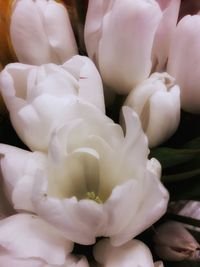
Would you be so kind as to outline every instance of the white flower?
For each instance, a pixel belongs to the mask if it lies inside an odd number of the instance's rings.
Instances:
[[[110,236],[112,244],[118,246],[128,241],[150,226],[163,215],[166,209],[168,200],[168,193],[159,180],[160,176],[160,164],[154,159],[148,160],[148,152],[147,141],[141,127],[137,116],[128,108],[124,108],[126,127],[125,137],[120,126],[115,124],[98,109],[93,106],[78,103],[76,108],[80,110],[83,117],[68,121],[65,125],[54,132],[48,148],[48,154],[39,152],[30,152],[4,145],[0,145],[0,153],[4,155],[1,160],[1,168],[6,190],[16,210],[33,211],[46,221],[61,231],[66,238],[81,244],[93,244],[97,236]]]
[[[55,229],[36,216],[29,214],[18,214],[4,219],[0,221],[0,245],[1,249],[0,258],[0,266],[5,267],[9,267],[13,266],[18,267],[90,267],[84,257],[79,259],[69,254],[73,248],[73,242],[66,239]]]
[[[165,69],[168,57],[170,44],[176,27],[181,1],[179,0],[156,0],[160,7],[162,12],[162,18],[156,32],[154,39],[152,51],[152,65],[153,71],[162,71]]]
[[[52,62],[58,64],[64,63],[68,59],[77,54],[77,47],[67,11],[63,5],[53,0],[15,0],[12,9],[10,29],[10,34],[14,50],[20,62],[28,64],[39,65]]]
[[[89,57],[93,59],[99,70],[105,84],[115,90],[116,92],[126,94],[135,86],[148,77],[152,69],[161,70],[165,66],[168,54],[169,44],[173,30],[177,20],[180,0],[168,0],[164,2],[160,0],[156,1],[152,0],[113,0],[102,1],[89,0],[89,4],[86,18],[85,31],[85,43]]]
[[[150,251],[146,245],[140,241],[135,239],[130,241],[123,245],[119,247],[115,247],[111,244],[109,239],[103,239],[96,244],[94,248],[94,256],[97,262],[98,262],[102,265],[99,266],[108,267],[153,267],[158,266],[156,267],[161,267],[163,266],[162,262],[156,262],[154,266],[154,264],[152,256]]]
[[[200,52],[199,54],[200,46],[200,36],[198,30],[200,27],[200,14],[192,16],[189,15],[182,18],[178,24],[171,43],[169,54],[169,58],[167,68],[168,73],[174,77],[179,85],[181,90],[181,105],[184,110],[189,112],[196,113],[200,113],[200,89],[199,91],[200,83]]]
[[[176,130],[179,124],[180,118],[180,91],[179,87],[175,84],[175,80],[170,76],[166,73],[154,73],[147,79],[131,91],[126,100],[124,104],[130,107],[137,113],[140,118],[144,132],[145,132],[148,138],[150,148],[156,146],[168,139]]]
[[[2,72],[0,78],[0,85],[2,94],[10,115],[12,123],[19,136],[27,146],[33,150],[43,150],[47,149],[49,139],[53,130],[64,121],[69,120],[76,116],[72,108],[72,104],[78,102],[87,102],[96,106],[104,112],[105,108],[102,83],[100,76],[95,66],[88,57],[75,56],[60,66],[53,64],[48,64],[40,66],[25,65],[19,63],[9,64]]]

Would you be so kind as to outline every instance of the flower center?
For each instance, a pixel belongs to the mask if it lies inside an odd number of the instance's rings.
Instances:
[[[96,192],[91,191],[93,192],[87,192],[86,194],[86,198],[94,201],[98,203],[98,204],[102,204],[103,203],[99,196],[94,193]]]

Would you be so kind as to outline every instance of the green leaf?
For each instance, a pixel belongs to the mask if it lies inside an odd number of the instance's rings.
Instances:
[[[151,152],[150,156],[153,157],[154,157],[159,160],[162,166],[162,168],[166,168],[173,167],[173,166],[185,163],[195,158],[195,157],[200,155],[200,148],[198,149],[177,149],[162,147],[164,148],[158,148],[151,150]]]
[[[169,191],[170,193],[170,199],[174,201],[181,200],[200,200],[200,179],[199,174],[198,176],[192,177],[189,179],[184,180],[172,183],[165,183],[165,185]]]
[[[161,178],[164,183],[176,182],[188,179],[194,177],[198,175],[200,175],[200,169],[194,169],[196,170],[188,171],[181,173],[169,175],[163,175],[162,178]]]
[[[185,144],[183,147],[185,148],[194,149],[200,149],[200,137],[196,137],[198,138],[193,139]]]

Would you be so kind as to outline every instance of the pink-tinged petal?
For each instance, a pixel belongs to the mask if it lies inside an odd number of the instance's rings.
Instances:
[[[0,266],[7,267],[53,267],[49,265],[48,265],[43,261],[42,261],[35,259],[26,259],[13,257],[8,254],[2,254],[0,251]]]
[[[149,249],[145,244],[138,240],[132,240],[123,245],[124,246],[116,247],[112,246],[109,239],[103,239],[97,243],[94,248],[94,256],[97,261],[98,262],[102,264],[102,266],[109,267],[131,267],[129,266],[137,267],[141,266],[142,267],[154,267],[153,258]]]
[[[148,146],[153,147],[163,142],[173,134],[177,128],[179,124],[180,118],[180,88],[175,83],[175,79],[166,73],[153,73],[149,78],[145,80],[130,92],[124,104],[128,106],[137,113],[141,121],[142,126],[143,130],[147,136],[148,140]]]
[[[52,62],[62,63],[69,59],[78,53],[78,50],[71,24],[70,22],[68,13],[65,7],[61,4],[57,3],[54,1],[47,1],[47,5],[45,9],[40,9],[43,13],[44,19],[44,29],[47,35],[47,38],[49,42],[50,46],[53,51],[53,56]],[[56,61],[53,61],[54,57]]]
[[[38,217],[33,215],[27,214],[17,214],[0,221],[0,243],[1,247],[5,249],[5,254],[10,255],[10,257],[22,259],[31,259],[34,263],[34,259],[43,261],[49,264],[61,265],[65,263],[66,256],[71,252],[73,247],[73,243],[67,240],[54,228],[50,226]],[[0,257],[1,259],[1,252]]]
[[[88,4],[88,8],[86,18],[84,36],[86,46],[89,57],[96,63],[95,61],[98,55],[98,51],[99,41],[101,37],[102,32],[101,31],[102,23],[104,14],[103,13],[103,6],[105,1],[101,0],[98,1],[94,0],[90,0]]]
[[[174,31],[177,23],[180,6],[181,0],[156,0],[160,6],[161,9],[163,13],[163,16],[156,33],[154,40],[152,53],[153,69],[155,71],[163,71],[165,67],[168,57],[169,52],[169,48]]]
[[[92,24],[94,20],[93,16],[88,15],[88,23],[86,20],[85,36],[87,50],[90,56],[91,52],[88,50],[92,47],[92,53],[94,58],[94,48],[96,57],[93,59],[99,69],[103,80],[106,85],[113,88],[116,91],[124,94],[130,91],[135,85],[143,80],[150,74],[151,66],[151,51],[153,43],[153,39],[157,28],[161,18],[161,11],[158,4],[154,1],[143,1],[139,0],[135,1],[127,0],[125,1],[109,1],[106,8],[102,5],[99,11],[102,17],[101,20],[101,26],[97,34],[92,27],[87,28],[87,25]],[[97,1],[92,1],[89,4],[89,10],[96,10]],[[97,41],[93,39],[98,39],[98,48],[97,45]],[[91,40],[92,44],[87,45]],[[88,37],[90,41],[86,41]],[[91,46],[94,44],[95,48]],[[100,21],[98,18],[98,24]]]
[[[32,1],[20,0],[22,1],[15,1],[12,11],[11,18],[10,33],[13,47],[20,62],[36,65],[39,65],[52,62],[58,64],[65,62],[69,58],[77,53],[77,47],[67,11],[63,5],[53,1],[42,0]]]
[[[0,162],[2,175],[6,193],[7,194],[15,209],[23,210],[34,211],[31,201],[32,192],[33,188],[34,180],[34,174],[38,168],[44,168],[46,164],[46,158],[43,154],[39,153],[34,153],[17,148],[10,146],[1,144],[0,147],[1,158]]]
[[[180,90],[178,86],[174,86],[171,92],[158,92],[153,95],[150,100],[149,113],[150,114],[149,119],[149,123],[146,132],[151,147],[156,146],[162,142],[166,141],[169,137],[173,135],[177,129],[179,125],[180,119],[180,113],[181,109],[180,104]]]
[[[105,107],[103,90],[103,86],[101,78],[94,64],[88,57],[78,56],[74,56],[73,58],[69,60],[64,64],[63,65],[68,71],[75,75],[76,79],[78,80],[79,86],[79,97],[89,103],[93,104],[98,107],[105,113]]]
[[[36,5],[34,1],[20,0],[22,1],[16,1],[13,10],[11,18],[10,33],[13,47],[20,62],[29,64],[38,65],[51,62],[51,52],[47,37],[44,30],[44,26],[41,18],[41,14],[39,13]]]
[[[200,26],[200,15],[189,16],[189,15],[183,18],[178,24],[171,43],[168,62],[167,68],[167,72],[175,78],[177,83],[180,87],[181,91],[181,105],[184,110],[193,113],[200,113],[200,104],[199,106],[200,96],[199,84],[200,69],[199,65],[200,61],[200,55],[199,51],[200,43],[200,36],[198,30]]]

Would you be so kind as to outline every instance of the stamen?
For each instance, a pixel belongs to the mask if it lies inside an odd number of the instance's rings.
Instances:
[[[99,196],[96,195],[95,192],[87,192],[86,194],[86,198],[94,201],[98,203],[98,204],[102,204],[102,202]]]

